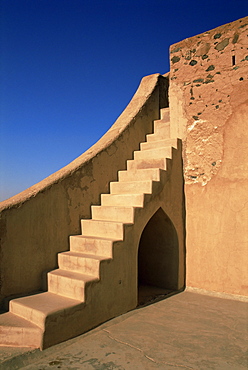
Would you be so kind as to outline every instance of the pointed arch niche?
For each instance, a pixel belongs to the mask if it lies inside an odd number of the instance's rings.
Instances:
[[[172,222],[165,212],[160,207],[146,225],[142,233],[139,244],[138,255],[138,304],[140,305],[148,302],[158,296],[170,293],[178,289],[179,259],[179,244],[176,230]]]

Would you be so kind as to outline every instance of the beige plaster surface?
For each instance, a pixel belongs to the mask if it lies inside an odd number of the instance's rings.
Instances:
[[[141,369],[182,369],[203,370],[207,369],[230,370],[247,370],[247,325],[247,303],[186,292],[184,292],[144,307],[133,310],[106,323],[83,335],[43,351],[20,348],[0,348],[0,368],[7,370],[28,369],[26,370],[49,369],[114,369],[126,370]]]
[[[248,295],[247,267],[248,263],[248,182],[247,178],[248,138],[247,132],[248,112],[248,105],[237,106],[237,113],[233,114],[227,123],[224,136],[223,155],[222,165],[217,175],[205,187],[199,184],[191,185],[186,185],[188,224],[188,252],[187,267],[188,273],[187,286],[199,287],[209,290],[224,292],[242,295]]]
[[[166,290],[178,290],[185,287],[185,276],[187,287],[239,296],[247,295],[247,163],[247,123],[248,117],[247,80],[248,64],[246,32],[248,17],[171,46],[170,109],[158,111],[167,105],[167,79],[157,74],[145,77],[129,105],[113,126],[95,145],[66,167],[18,195],[0,204],[1,215],[1,300],[12,295],[24,294],[47,286],[43,277],[47,276],[48,292],[10,301],[11,312],[31,322],[30,330],[22,331],[26,336],[41,329],[40,345],[43,349],[78,335],[111,318],[135,308],[138,302],[138,284],[154,284]],[[162,235],[169,263],[161,252],[158,235]],[[150,244],[157,253],[149,255]],[[17,326],[17,331],[24,325],[22,320]],[[80,234],[80,223],[82,236],[68,236]],[[151,134],[154,122],[155,133]],[[175,140],[178,135],[183,141]],[[67,252],[70,241],[71,251]],[[166,233],[171,242],[166,241]]]
[[[248,249],[248,202],[247,133],[248,111],[248,45],[247,41],[248,17],[241,19],[188,39],[171,46],[170,51],[171,64],[170,81],[170,108],[171,118],[179,135],[183,140],[183,153],[186,202],[187,256],[187,274],[186,285],[207,290],[242,295],[248,295],[247,253]]]
[[[117,179],[117,171],[125,168],[127,159],[132,159],[133,151],[139,149],[139,143],[145,140],[145,135],[152,132],[153,120],[159,118],[159,109],[167,105],[166,89],[167,79],[156,74],[143,78],[137,91],[127,107],[107,133],[94,145],[87,151],[64,168],[23,192],[5,201],[0,203],[0,231],[1,235],[0,284],[0,301],[2,305],[3,298],[39,290],[44,286],[43,277],[45,272],[57,267],[57,252],[69,250],[69,235],[80,234],[80,219],[90,217],[90,204],[100,204],[100,194],[109,192],[109,182]]]
[[[185,139],[185,179],[187,183],[201,182],[205,184],[218,172],[222,162],[225,126],[229,119],[234,113],[238,106],[245,103],[247,105],[247,98],[248,83],[247,79],[248,65],[247,31],[248,27],[248,16],[234,22],[182,41],[170,47],[171,68],[170,75],[170,116],[174,126],[178,126],[179,137]],[[235,63],[233,66],[233,57],[235,57]]]
[[[47,273],[47,292],[10,300],[9,312],[37,326],[35,328],[26,327],[25,323],[14,320],[6,325],[7,314],[0,315],[0,344],[9,345],[29,346],[40,343],[40,348],[44,349],[88,331],[97,325],[136,307],[139,299],[138,288],[140,284],[150,284],[171,291],[177,291],[184,288],[185,282],[185,218],[183,185],[182,148],[180,140],[164,139],[163,125],[170,126],[168,107],[161,111],[161,116],[167,113],[154,127],[154,136],[157,140],[157,147],[142,146],[141,150],[134,151],[132,160],[127,160],[127,171],[120,171],[118,180],[109,184],[110,194],[101,194],[101,206],[92,206],[92,217],[81,219],[81,236],[70,237],[70,252],[58,253],[58,268]],[[7,343],[2,327],[8,335]],[[21,329],[24,337],[17,336]],[[106,240],[110,241],[105,252]],[[154,228],[154,218],[157,225],[156,232]],[[33,332],[34,338],[33,344],[30,338]],[[140,251],[145,259],[141,258]],[[150,240],[148,245],[145,240]]]

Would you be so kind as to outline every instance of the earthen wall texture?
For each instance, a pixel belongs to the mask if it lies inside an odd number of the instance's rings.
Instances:
[[[126,108],[114,124],[101,139],[84,153],[68,165],[25,191],[5,201],[0,203],[0,308],[6,297],[13,297],[41,290],[46,288],[46,272],[57,268],[57,253],[68,250],[69,246],[69,235],[81,234],[80,219],[91,218],[91,204],[100,204],[100,193],[109,193],[109,181],[117,181],[117,171],[126,169],[126,160],[132,158],[134,150],[138,150],[140,142],[145,141],[146,134],[152,132],[153,120],[159,118],[159,109],[168,105],[168,98],[166,94],[168,84],[168,80],[157,73],[143,78],[137,91]]]
[[[170,51],[171,70],[170,75],[170,91],[169,96],[171,117],[174,133],[183,139],[184,151],[183,155],[186,203],[187,231],[187,285],[203,289],[234,294],[247,295],[247,276],[248,202],[248,145],[248,28],[248,16],[236,21],[182,41],[171,46]]]

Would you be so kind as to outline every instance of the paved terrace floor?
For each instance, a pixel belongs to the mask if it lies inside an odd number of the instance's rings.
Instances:
[[[244,302],[203,295],[186,291],[144,307],[139,308],[112,320],[83,335],[43,351],[18,348],[8,348],[0,347],[0,369],[33,369],[37,370],[70,369],[95,369],[99,370],[112,369],[126,370],[147,369],[210,369],[227,370],[248,369],[246,346],[247,342],[247,322],[248,304]]]

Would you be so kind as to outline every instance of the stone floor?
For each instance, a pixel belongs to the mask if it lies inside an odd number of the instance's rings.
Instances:
[[[248,368],[247,353],[247,338],[248,304],[244,302],[207,296],[186,291],[155,303],[139,308],[112,320],[83,335],[43,351],[19,348],[12,348],[0,347],[0,369],[32,369],[36,370],[71,369],[95,369],[99,370],[110,369],[128,370],[143,369],[204,369],[235,370]]]

